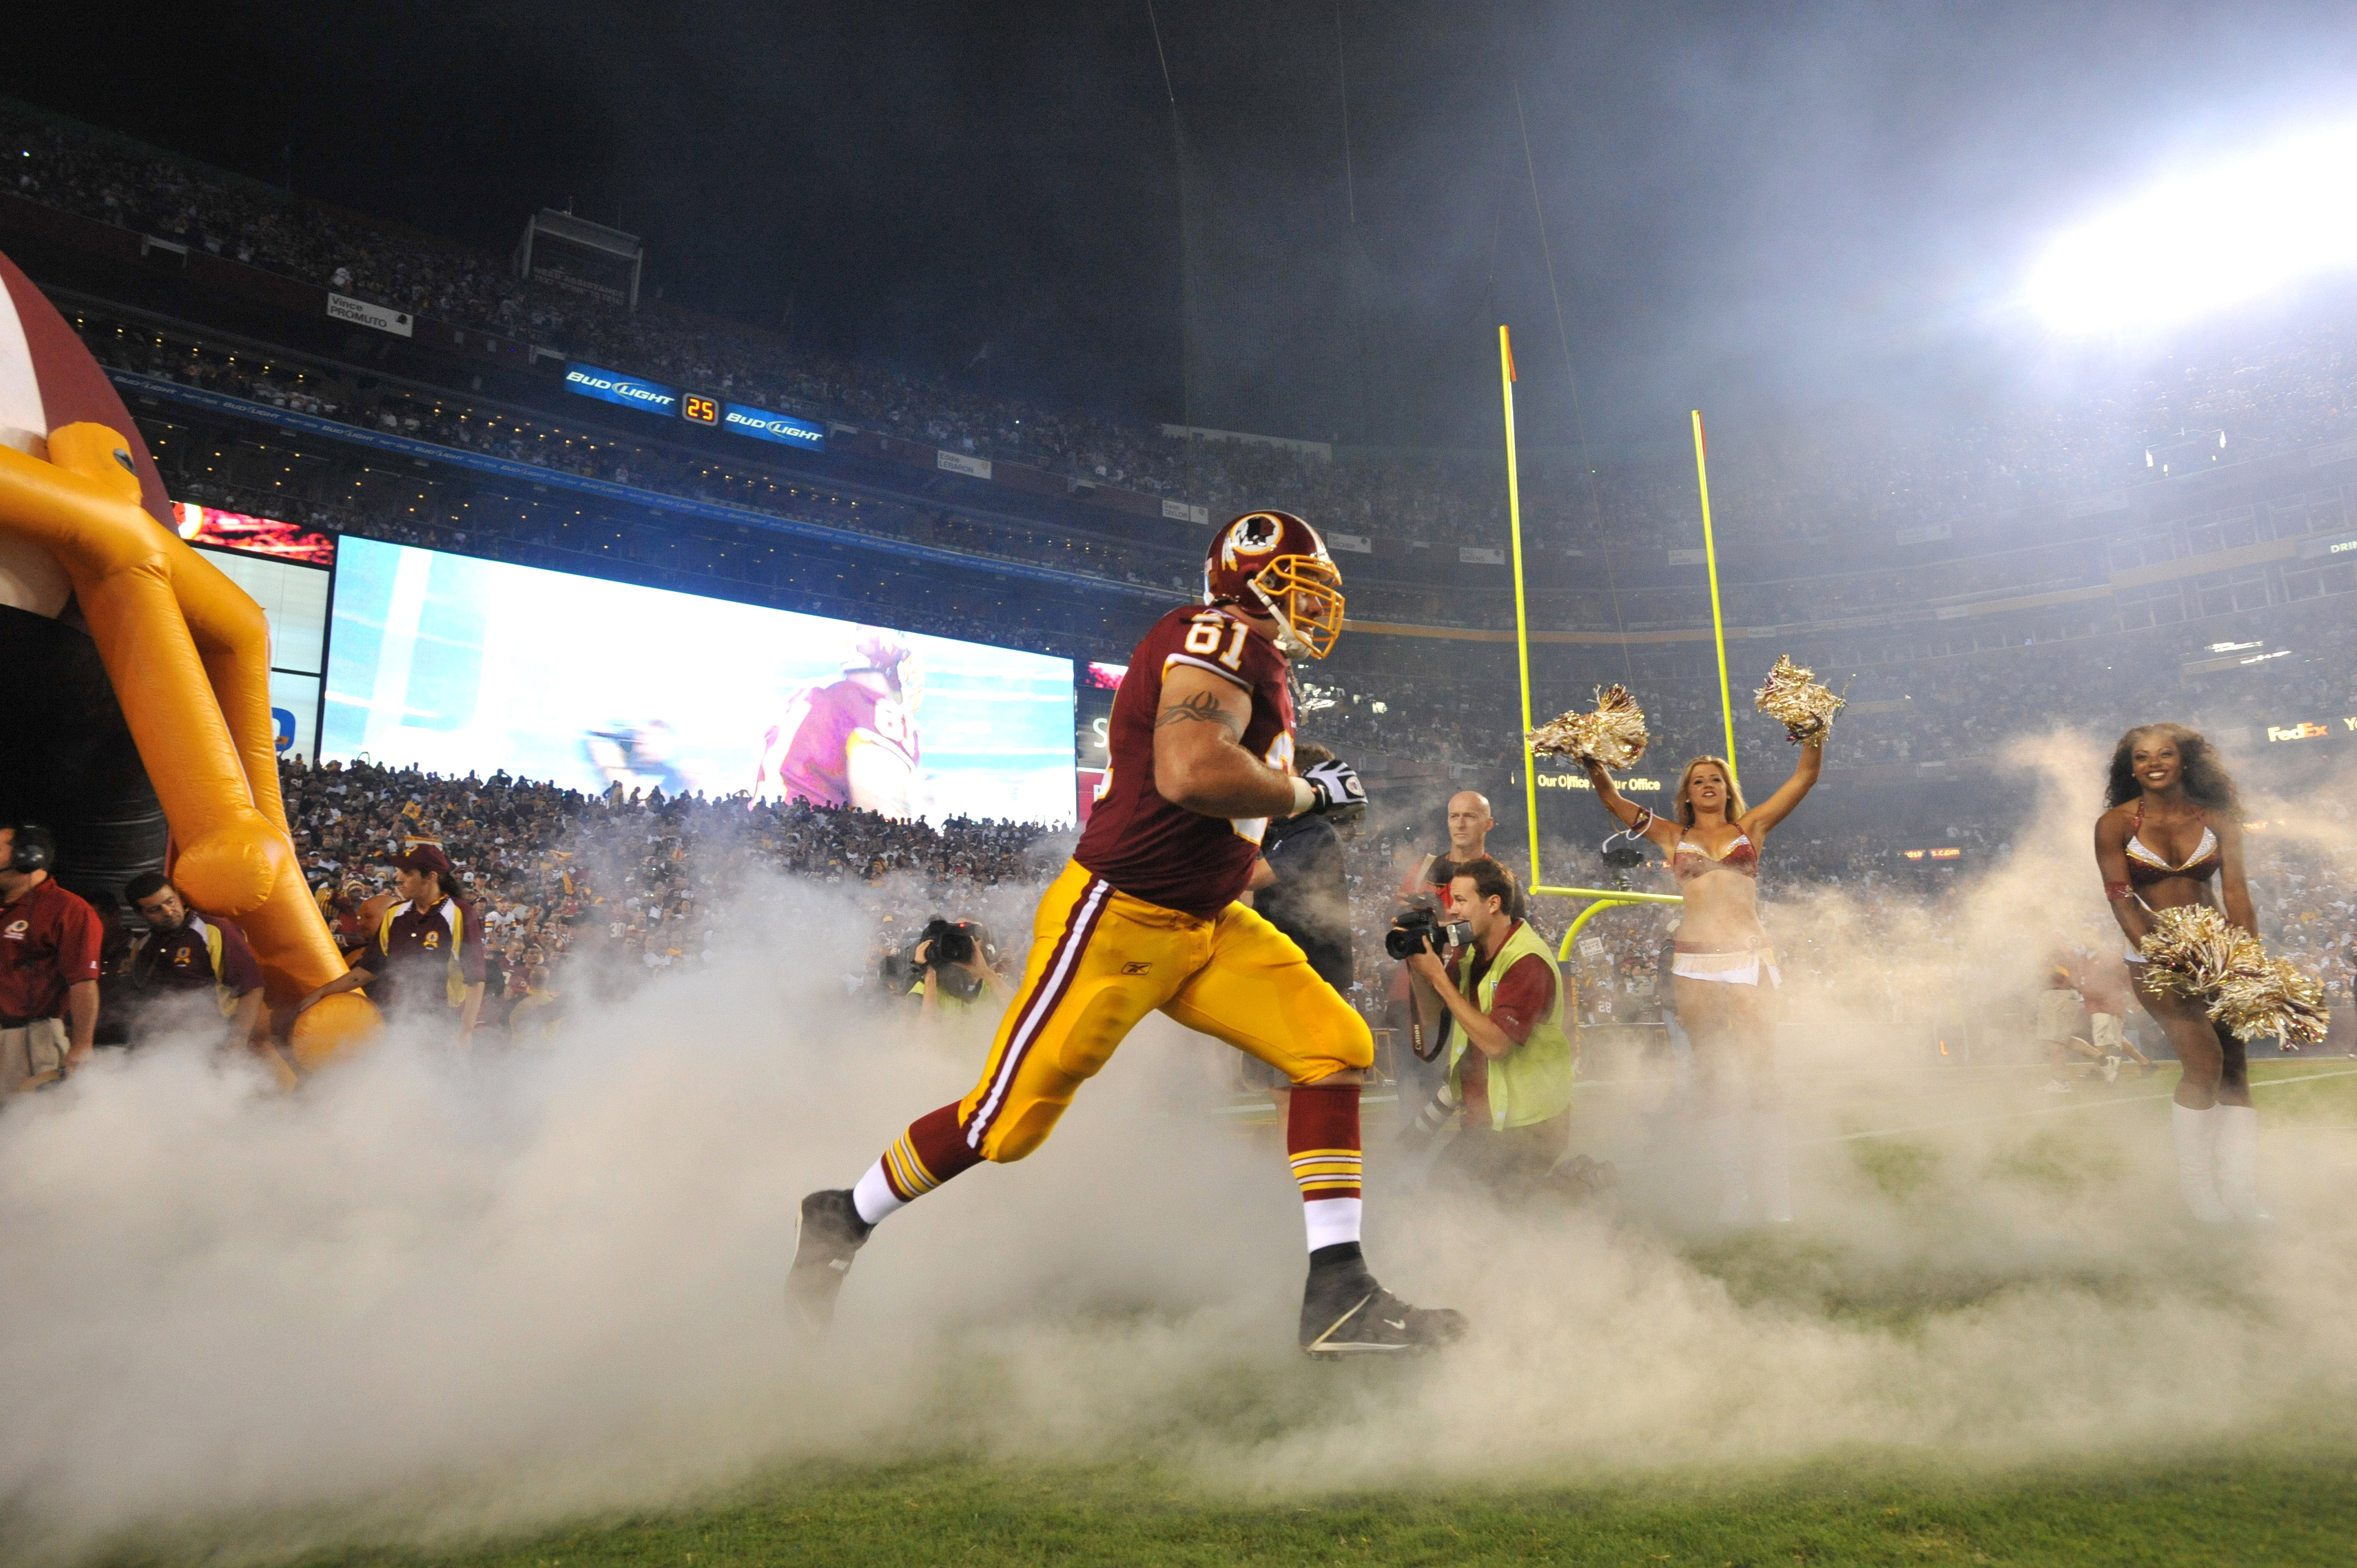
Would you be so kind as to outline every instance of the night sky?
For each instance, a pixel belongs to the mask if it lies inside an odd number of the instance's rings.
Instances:
[[[1598,441],[1676,438],[1694,402],[1744,418],[1843,399],[1966,396],[2027,339],[2005,301],[2028,258],[2056,227],[2152,177],[2351,111],[2357,39],[2345,5],[1437,5],[1156,0],[1178,115],[1175,132],[1145,0],[1084,5],[441,4],[316,5],[139,6],[130,31],[60,6],[13,27],[0,91],[262,178],[508,252],[529,209],[564,203],[644,235],[665,297],[793,328],[797,340],[1126,415],[1399,446],[1464,446],[1494,438],[1494,325],[1511,322],[1521,348],[1526,440],[1568,443],[1571,408],[1514,105],[1518,86],[1589,435]]]

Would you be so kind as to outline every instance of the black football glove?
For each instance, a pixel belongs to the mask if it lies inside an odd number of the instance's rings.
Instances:
[[[1337,821],[1348,821],[1364,812],[1367,803],[1366,791],[1354,768],[1339,759],[1316,764],[1300,775],[1312,792],[1313,803],[1309,810]]]

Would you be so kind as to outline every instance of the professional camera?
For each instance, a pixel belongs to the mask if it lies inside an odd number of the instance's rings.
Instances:
[[[963,923],[936,918],[928,923],[920,936],[918,945],[925,947],[925,957],[917,961],[920,967],[931,967],[938,972],[972,962],[976,951],[974,937]]]
[[[1437,955],[1448,946],[1467,946],[1471,940],[1470,926],[1463,922],[1444,922],[1434,909],[1415,907],[1401,913],[1384,937],[1385,951],[1391,959],[1404,961],[1428,947]]]
[[[982,990],[983,978],[967,966],[978,958],[985,967],[995,966],[998,953],[989,929],[976,921],[953,921],[940,918],[931,920],[907,951],[912,983],[930,970],[940,990],[961,1002],[973,1002]],[[921,961],[916,955],[920,947],[924,952]]]

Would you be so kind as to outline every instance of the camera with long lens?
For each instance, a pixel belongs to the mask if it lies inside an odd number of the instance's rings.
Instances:
[[[913,984],[930,971],[940,992],[963,1002],[974,1002],[984,985],[983,977],[968,967],[979,956],[985,965],[995,963],[997,955],[995,942],[986,928],[979,923],[936,918],[929,921],[916,940],[904,951]]]
[[[1445,922],[1433,908],[1416,908],[1401,912],[1384,936],[1385,951],[1391,959],[1404,961],[1428,947],[1437,955],[1447,947],[1469,945],[1472,929],[1467,922]]]
[[[920,934],[917,945],[924,949],[924,958],[915,961],[919,967],[931,968],[938,973],[972,962],[976,951],[974,938],[963,923],[937,918],[929,922]]]

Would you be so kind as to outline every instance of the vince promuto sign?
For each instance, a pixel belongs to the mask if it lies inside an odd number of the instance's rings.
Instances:
[[[404,338],[413,337],[413,319],[408,313],[334,293],[328,295],[327,314],[330,318],[350,322]]]

